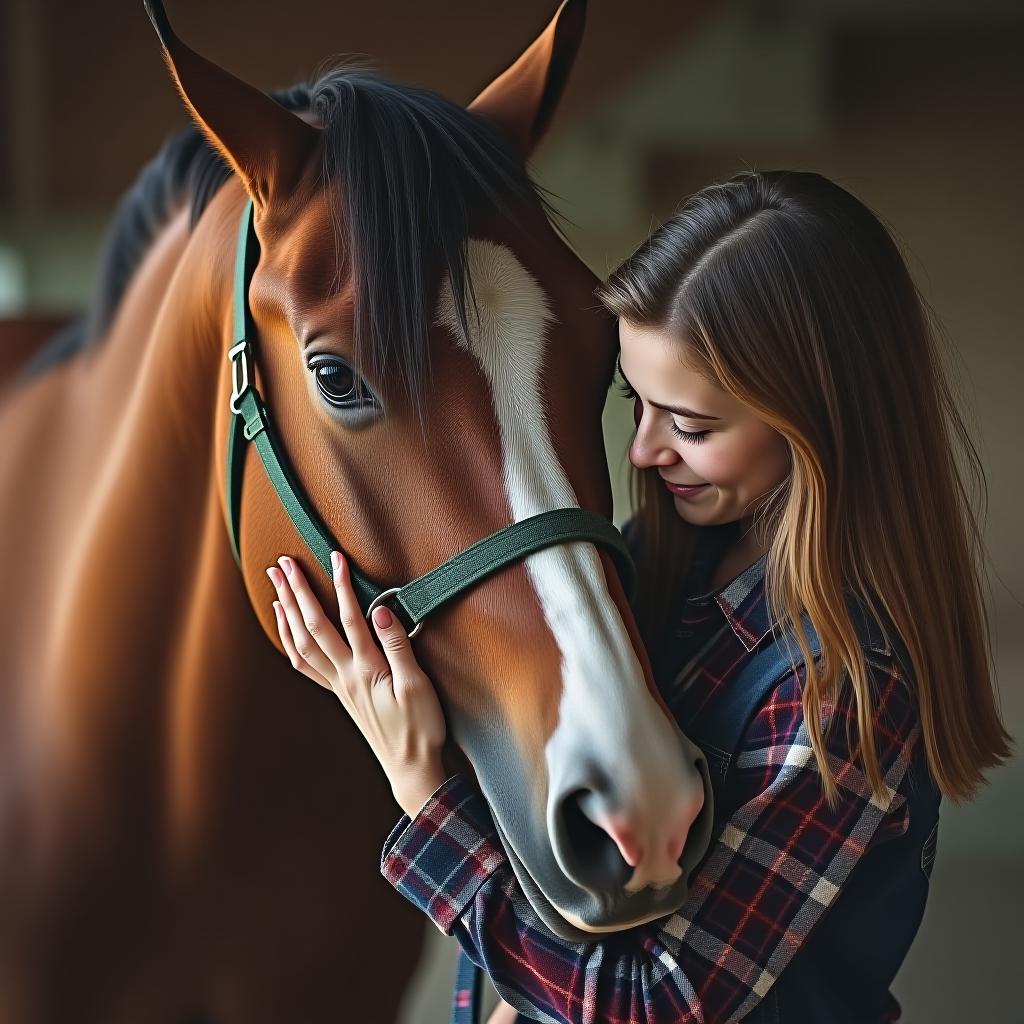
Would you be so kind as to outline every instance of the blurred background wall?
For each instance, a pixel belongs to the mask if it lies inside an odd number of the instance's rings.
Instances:
[[[585,43],[554,128],[532,162],[536,179],[557,194],[577,251],[602,276],[693,190],[746,168],[816,169],[842,183],[879,214],[900,241],[916,280],[946,329],[949,359],[988,475],[990,504],[986,527],[994,643],[1005,718],[1015,737],[1024,732],[1024,700],[1018,680],[1024,660],[1024,548],[1019,539],[1024,482],[1024,414],[1020,280],[1024,267],[1024,7],[1016,0],[644,0],[627,4],[592,0]],[[98,244],[113,205],[168,134],[188,124],[140,1],[2,0],[0,27],[0,316],[66,317],[88,301]],[[466,102],[545,25],[555,0],[521,0],[513,6],[469,2],[270,0],[168,0],[177,29],[202,52],[267,90],[311,77],[322,60],[342,54],[371,59],[384,73]],[[945,806],[927,916],[894,988],[909,1022],[1024,1021],[1016,986],[1024,908],[1024,771],[1018,758],[968,807]],[[454,945],[430,928],[427,955],[407,1001],[406,1024],[445,1020]],[[628,404],[610,396],[605,418],[609,459],[615,473],[617,522],[628,514],[624,455],[632,424]]]

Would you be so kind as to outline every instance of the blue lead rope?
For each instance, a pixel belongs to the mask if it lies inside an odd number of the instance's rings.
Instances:
[[[460,944],[454,985],[452,1003],[451,1024],[479,1024],[481,1008],[482,986],[482,971],[471,959]]]

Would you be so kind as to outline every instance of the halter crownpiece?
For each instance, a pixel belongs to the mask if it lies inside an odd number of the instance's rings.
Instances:
[[[231,411],[226,464],[227,523],[233,555],[240,569],[239,526],[246,443],[252,441],[287,514],[328,577],[332,577],[330,551],[343,550],[323,523],[290,468],[268,411],[254,385],[254,343],[256,334],[248,301],[249,285],[259,258],[259,245],[254,228],[252,199],[248,199],[241,217],[235,263],[232,343],[226,354],[232,369]],[[636,569],[623,537],[610,521],[579,506],[548,510],[513,523],[485,537],[406,585],[385,587],[372,582],[350,563],[350,577],[358,600],[367,617],[376,606],[392,599],[412,638],[419,632],[427,615],[499,569],[547,547],[574,541],[587,541],[604,547],[613,557],[628,597],[632,595]]]

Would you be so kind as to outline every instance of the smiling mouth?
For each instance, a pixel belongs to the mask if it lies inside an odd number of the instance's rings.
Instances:
[[[694,485],[685,485],[673,483],[663,478],[666,487],[671,493],[682,496],[691,495],[700,492],[709,485],[706,483]]]

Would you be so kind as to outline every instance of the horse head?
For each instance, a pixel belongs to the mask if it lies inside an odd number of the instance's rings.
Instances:
[[[195,53],[174,32],[160,2],[146,3],[182,96],[201,128],[238,176],[233,202],[247,204],[257,258],[248,268],[244,291],[254,353],[251,373],[302,501],[365,578],[389,589],[421,576],[501,529],[553,510],[568,509],[609,520],[611,497],[600,420],[617,348],[614,323],[594,303],[595,279],[559,236],[524,163],[553,116],[583,31],[584,3],[567,0],[534,43],[465,109],[431,92],[387,83],[350,68],[336,67],[311,86],[309,110],[294,113]],[[710,824],[708,775],[698,749],[682,735],[659,697],[611,549],[577,536],[506,561],[432,611],[415,643],[422,664],[439,689],[452,735],[484,793],[517,876],[547,926],[568,938],[624,928],[670,913],[685,899],[689,872],[707,848]],[[269,511],[278,500],[255,455],[247,456],[241,481],[237,556],[255,611],[270,642],[280,647],[263,567],[301,545]],[[219,438],[230,435],[238,366],[223,362]],[[326,608],[334,601],[329,578],[312,558],[303,565]],[[225,310],[225,352],[236,342]],[[224,482],[225,515],[230,519],[231,485]]]

